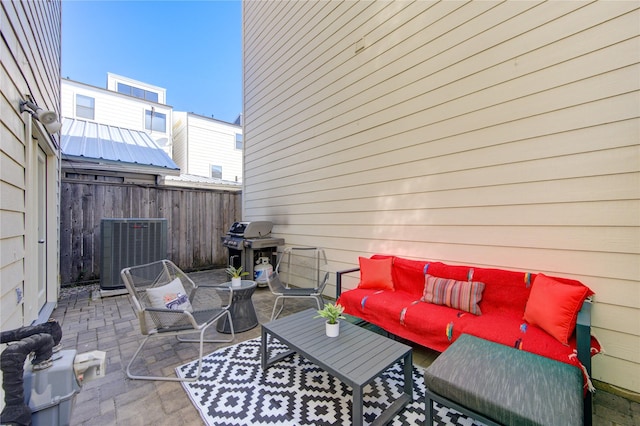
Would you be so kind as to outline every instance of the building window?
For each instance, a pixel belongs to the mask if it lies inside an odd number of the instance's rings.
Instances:
[[[76,117],[89,119],[94,120],[95,116],[95,100],[94,98],[78,94],[76,94]]]
[[[144,89],[132,86],[122,83],[117,83],[117,91],[120,93],[132,96],[154,102],[158,102],[159,97],[158,93],[150,91],[144,90]]]
[[[145,129],[155,131],[166,133],[166,114],[156,112],[153,110],[145,110]]]
[[[222,179],[222,166],[215,165],[211,165],[211,177],[214,178]]]
[[[238,133],[236,133],[235,138],[235,148],[238,150],[242,150],[243,148],[243,135]]]

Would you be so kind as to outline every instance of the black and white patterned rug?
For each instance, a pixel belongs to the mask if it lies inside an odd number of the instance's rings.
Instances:
[[[254,339],[223,348],[204,357],[202,374],[198,382],[181,382],[206,424],[218,426],[237,425],[289,425],[293,426],[312,425],[347,425],[351,423],[351,388],[296,353],[262,371],[260,356],[260,339]],[[364,389],[364,423],[369,424],[401,394],[403,381],[402,364],[396,363]],[[423,425],[425,405],[423,373],[414,367],[413,371],[414,389],[414,401],[392,420],[392,425]],[[438,406],[435,424],[472,426],[477,423],[453,410]],[[197,368],[197,360],[175,368],[179,377],[192,376]],[[286,347],[279,342],[271,340],[269,346],[270,356],[285,351]]]

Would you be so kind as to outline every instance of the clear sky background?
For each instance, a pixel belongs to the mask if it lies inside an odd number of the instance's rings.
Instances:
[[[198,1],[126,1],[62,0],[62,77],[106,89],[107,76],[109,72],[165,88],[167,92],[167,104],[179,111],[187,111],[232,123],[242,111],[241,1],[206,0]]]

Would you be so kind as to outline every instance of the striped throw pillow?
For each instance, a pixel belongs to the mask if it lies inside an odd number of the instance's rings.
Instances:
[[[482,282],[460,281],[450,279],[435,277],[425,273],[425,286],[423,296],[421,300],[424,302],[447,306],[477,315],[481,315],[481,311],[478,305],[482,298],[482,293],[486,285]]]

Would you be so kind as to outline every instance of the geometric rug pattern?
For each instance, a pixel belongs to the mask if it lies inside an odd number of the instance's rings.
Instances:
[[[198,382],[181,382],[184,388],[206,424],[213,426],[232,426],[247,425],[258,426],[347,425],[351,424],[351,388],[299,355],[294,354],[272,365],[264,372],[261,367],[260,351],[261,341],[257,338],[217,350],[203,358],[202,374]],[[398,362],[364,388],[364,424],[369,424],[401,394],[403,379],[402,365]],[[423,424],[425,406],[423,373],[413,367],[414,399],[390,424],[399,426]],[[455,411],[439,405],[434,425],[481,425]],[[183,377],[194,375],[197,368],[197,360],[175,368],[177,375]],[[275,340],[269,340],[270,357],[286,350],[286,346]]]

